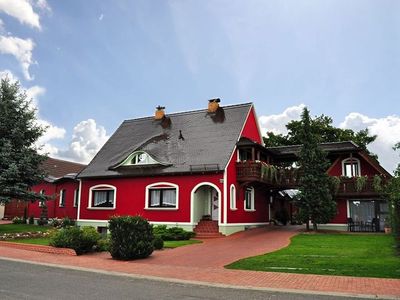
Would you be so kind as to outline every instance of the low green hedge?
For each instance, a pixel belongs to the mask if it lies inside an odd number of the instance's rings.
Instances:
[[[155,236],[159,236],[162,240],[167,241],[168,241],[189,240],[195,236],[194,232],[185,231],[184,229],[177,227],[173,227],[169,228],[168,229],[166,225],[161,225],[157,226],[153,226],[153,233]]]

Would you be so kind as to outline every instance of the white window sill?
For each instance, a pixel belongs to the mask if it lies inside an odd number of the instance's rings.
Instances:
[[[239,209],[236,208],[230,208],[231,211],[235,211]]]
[[[117,208],[113,207],[87,207],[88,210],[114,210]]]
[[[159,207],[148,207],[143,209],[148,210],[178,210],[178,208],[171,208],[165,207],[167,208]]]
[[[253,209],[244,209],[244,211],[249,212],[254,212],[257,210]]]

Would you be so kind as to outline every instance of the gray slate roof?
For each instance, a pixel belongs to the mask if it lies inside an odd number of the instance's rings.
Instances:
[[[110,138],[86,168],[79,174],[77,178],[158,175],[193,172],[195,165],[212,164],[218,165],[219,170],[223,170],[227,164],[238,139],[248,113],[252,105],[251,103],[235,105],[223,107],[225,114],[225,121],[221,123],[214,122],[206,109],[179,113],[167,114],[172,123],[170,128],[165,129],[152,117],[128,120],[124,121],[117,130]],[[167,165],[154,167],[144,166],[125,166],[114,168],[136,150],[143,150],[150,154],[153,158]],[[181,130],[184,140],[179,139],[179,130]]]
[[[358,145],[351,141],[345,141],[341,142],[320,143],[321,148],[329,153],[340,152],[356,152],[361,151],[360,147]],[[298,155],[301,149],[301,145],[292,145],[288,146],[266,147],[267,150],[271,152],[275,155]]]

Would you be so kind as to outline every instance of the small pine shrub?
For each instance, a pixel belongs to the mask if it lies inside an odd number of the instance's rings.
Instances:
[[[61,220],[56,218],[53,218],[49,220],[49,225],[53,227],[60,227],[61,223]]]
[[[161,250],[164,246],[164,242],[162,238],[158,236],[155,236],[153,243],[155,249],[157,250]]]
[[[122,217],[112,217],[109,222],[110,242],[109,252],[114,259],[123,260],[129,260],[148,257],[153,252],[154,248],[153,244],[154,236],[152,231],[152,227],[147,220],[139,216],[124,216]]]
[[[67,217],[66,217],[62,219],[60,223],[60,226],[64,228],[66,227],[73,226],[75,225],[75,221]]]
[[[12,219],[12,223],[15,224],[26,224],[26,220],[25,220],[22,218],[18,217],[15,217]]]
[[[96,251],[101,252],[105,251],[109,251],[109,246],[110,242],[108,238],[101,238],[101,239],[97,241],[96,250]]]
[[[177,227],[175,227],[167,228],[166,225],[161,225],[159,226],[154,226],[153,228],[153,232],[155,236],[159,236],[160,237],[165,241],[166,241],[189,240],[195,236],[194,232],[185,231],[184,229]]]
[[[42,218],[38,220],[37,221],[37,225],[42,226],[43,226],[48,224],[48,220],[46,219],[42,219]]]
[[[57,231],[57,232],[53,234],[50,241],[50,245],[56,247],[69,248],[74,249],[77,254],[78,255],[89,252],[94,250],[94,249],[101,237],[94,227],[81,227],[83,228],[75,227],[67,227]]]
[[[32,214],[29,218],[28,223],[31,225],[35,224],[34,223],[34,217]]]

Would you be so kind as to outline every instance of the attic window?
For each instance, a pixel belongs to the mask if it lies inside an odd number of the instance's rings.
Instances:
[[[134,152],[134,153],[130,155],[123,165],[144,165],[159,164],[159,162],[158,162],[152,158],[149,154],[143,151],[137,151],[139,152]]]
[[[342,161],[342,175],[348,177],[354,177],[359,176],[361,175],[360,168],[360,160],[356,158],[352,157],[351,157]]]

